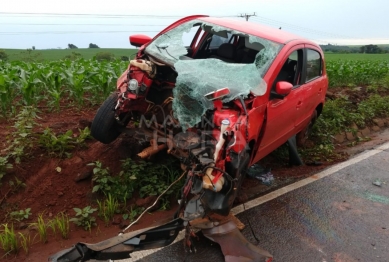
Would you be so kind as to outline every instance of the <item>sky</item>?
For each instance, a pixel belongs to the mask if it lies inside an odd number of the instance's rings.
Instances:
[[[248,18],[250,22],[263,24],[285,30],[312,40],[320,44],[348,45],[373,44],[389,44],[389,1],[385,0],[239,0],[197,0],[193,1],[175,0],[149,0],[145,1],[113,0],[106,1],[72,0],[61,1],[55,0],[0,0],[0,48],[6,48],[25,49],[33,46],[37,49],[66,48],[69,42],[81,48],[87,48],[91,42],[103,48],[132,48],[127,38],[133,34],[145,34],[152,37],[167,26],[182,17],[195,14],[201,14],[243,20],[241,14],[256,14]]]

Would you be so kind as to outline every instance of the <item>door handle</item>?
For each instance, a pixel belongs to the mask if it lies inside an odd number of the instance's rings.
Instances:
[[[298,101],[297,104],[296,108],[300,108],[302,104],[302,101]]]

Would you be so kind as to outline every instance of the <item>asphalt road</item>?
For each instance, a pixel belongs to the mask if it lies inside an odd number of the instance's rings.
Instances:
[[[344,163],[340,164],[304,180],[245,204],[245,211],[241,206],[236,208],[237,217],[247,226],[242,232],[249,241],[269,251],[274,257],[273,261],[292,262],[296,261],[319,262],[331,261],[342,262],[366,261],[371,262],[389,262],[389,143],[363,153]],[[182,240],[154,253],[134,253],[132,261],[150,261],[154,262],[179,261],[194,261],[199,262],[206,261],[223,262],[224,258],[218,245],[200,236],[200,240],[195,242],[197,253],[193,254],[185,254]],[[372,185],[375,180],[381,181],[381,186]]]

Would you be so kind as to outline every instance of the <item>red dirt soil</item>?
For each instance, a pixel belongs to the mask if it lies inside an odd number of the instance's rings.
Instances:
[[[22,232],[30,232],[32,240],[38,232],[32,227],[25,228],[30,223],[36,222],[37,216],[43,213],[46,219],[50,219],[60,212],[65,212],[71,217],[75,217],[74,207],[82,208],[90,205],[96,208],[96,201],[97,195],[91,193],[92,189],[91,177],[92,167],[86,165],[97,160],[102,162],[104,166],[109,167],[112,174],[117,174],[121,168],[121,160],[132,156],[137,152],[136,143],[123,133],[114,143],[106,145],[94,140],[89,140],[87,148],[77,148],[73,150],[71,158],[65,159],[54,158],[47,155],[42,149],[36,148],[28,159],[24,159],[20,165],[15,165],[2,180],[2,185],[0,189],[0,212],[0,222],[11,224],[8,216],[10,212],[30,208],[33,215],[21,223],[14,222],[16,230]],[[91,233],[71,223],[71,230],[69,239],[65,240],[53,235],[50,229],[48,243],[44,244],[39,241],[39,235],[34,240],[27,256],[22,249],[17,256],[3,257],[4,252],[0,251],[0,261],[47,261],[48,256],[73,245],[78,242],[95,243],[114,236],[120,231],[121,215],[116,216],[113,223],[107,227],[101,219],[97,218],[98,227],[93,227]],[[264,194],[276,188],[307,176],[327,167],[335,162],[326,162],[319,166],[305,166],[290,168],[285,161],[269,156],[260,163],[271,168],[276,179],[274,184],[270,187],[262,185],[258,180],[247,178],[242,186],[243,192],[238,201],[244,201],[260,194]],[[87,110],[79,111],[69,108],[63,108],[60,113],[42,112],[38,114],[41,118],[36,121],[42,125],[35,131],[40,132],[46,127],[50,127],[57,135],[72,129],[76,136],[78,132],[90,124],[98,108],[94,107]],[[146,214],[130,231],[158,224],[163,220],[169,220],[175,211],[176,204],[168,211],[156,211],[151,214]],[[8,127],[14,124],[0,119],[0,150],[6,149],[6,137],[13,131]],[[26,187],[14,192],[10,191],[9,180],[15,181],[15,177],[24,182]],[[76,183],[77,178],[85,175],[90,177]],[[134,203],[136,199],[132,199],[128,205]],[[61,172],[56,171],[57,166],[61,168]]]
[[[36,222],[38,215],[43,213],[47,221],[60,212],[65,212],[71,217],[75,217],[74,207],[82,208],[90,205],[96,207],[96,201],[97,195],[92,193],[91,173],[93,168],[86,164],[99,160],[105,167],[109,167],[112,174],[117,174],[122,166],[120,160],[133,156],[134,141],[124,135],[111,144],[106,145],[91,139],[87,148],[81,148],[73,150],[71,158],[60,159],[50,157],[42,149],[36,148],[27,159],[23,159],[21,164],[14,166],[1,181],[0,196],[1,205],[0,222],[10,224],[9,212],[31,208],[32,216],[20,223],[14,220],[14,228],[21,232],[30,232],[32,240],[38,232],[33,228],[20,229],[25,227],[30,223]],[[49,242],[45,244],[40,243],[39,236],[35,238],[27,256],[22,249],[17,256],[3,257],[4,252],[0,250],[0,261],[46,261],[49,255],[69,247],[78,242],[84,242],[95,243],[114,236],[120,231],[119,225],[122,221],[121,215],[117,215],[114,220],[114,225],[105,226],[104,222],[97,218],[98,227],[93,227],[91,233],[71,223],[71,232],[68,240],[63,240],[58,236],[54,236],[49,228]],[[65,108],[59,113],[43,113],[38,114],[41,118],[36,121],[42,125],[36,130],[39,134],[45,127],[49,127],[57,134],[63,133],[69,130],[73,130],[74,134],[78,136],[78,129],[83,129],[91,123],[97,108],[93,108],[83,112]],[[161,217],[169,219],[175,211],[174,206],[170,211],[157,211],[152,214],[146,214],[139,223],[131,227],[131,231],[161,222]],[[12,130],[8,127],[13,124],[3,120],[0,124],[0,150],[6,149],[6,138]],[[9,185],[10,180],[15,181],[15,177],[24,182],[26,186],[13,193]],[[76,181],[79,176],[90,176],[86,179],[78,182]],[[61,172],[56,171],[57,166],[61,168]],[[128,204],[130,205],[136,200],[132,200]],[[97,217],[96,211],[93,216]]]

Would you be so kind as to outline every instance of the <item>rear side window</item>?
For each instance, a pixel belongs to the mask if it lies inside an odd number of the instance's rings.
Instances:
[[[226,43],[228,43],[231,38],[232,34],[231,33],[227,33],[226,36],[221,36],[214,34],[212,37],[212,39],[210,44],[210,48],[213,49],[218,48],[221,44]]]
[[[322,75],[322,61],[320,53],[316,51],[311,49],[307,49],[307,63],[306,82],[307,82]]]

